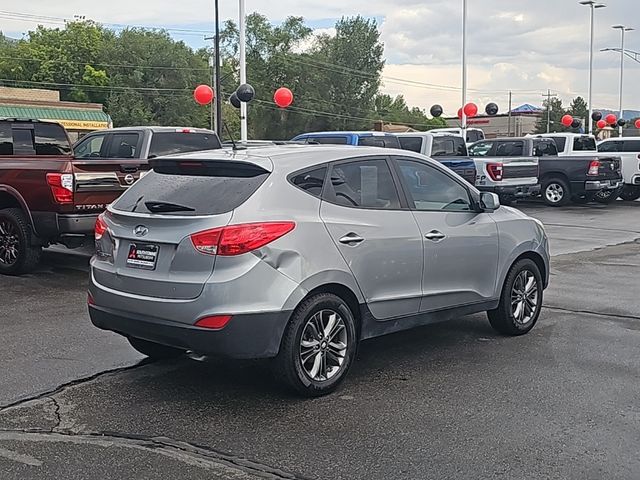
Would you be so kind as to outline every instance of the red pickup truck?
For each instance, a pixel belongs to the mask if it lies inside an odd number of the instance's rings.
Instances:
[[[92,234],[97,216],[148,169],[148,158],[175,153],[221,148],[220,141],[214,132],[208,130],[170,127],[132,127],[93,132],[82,139],[72,148],[66,130],[57,123],[42,121],[11,119],[0,119],[0,274],[18,275],[30,271],[38,264],[43,247],[53,244],[63,244],[69,248],[81,247]]]

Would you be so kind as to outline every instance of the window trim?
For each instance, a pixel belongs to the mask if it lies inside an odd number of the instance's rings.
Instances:
[[[409,209],[403,191],[399,186],[399,179],[389,156],[383,155],[378,156],[372,156],[352,157],[334,161],[327,164],[328,168],[322,195],[321,200],[336,206],[356,210],[389,211],[408,211]],[[400,208],[383,208],[345,205],[336,203],[335,194],[331,180],[332,173],[335,166],[341,165],[347,163],[353,163],[365,161],[373,161],[376,160],[383,160],[386,164],[390,172],[391,176],[400,204]]]
[[[469,187],[467,182],[462,183],[456,178],[446,169],[438,165],[434,165],[421,159],[407,156],[401,156],[397,155],[390,158],[393,165],[394,172],[400,183],[403,197],[407,205],[407,209],[413,212],[426,212],[455,213],[480,213],[479,208],[479,199]],[[408,161],[417,163],[442,173],[466,191],[468,196],[471,209],[466,211],[462,210],[423,209],[417,209],[414,204],[408,200],[412,198],[402,177],[402,173],[400,169],[399,161]]]
[[[287,181],[291,186],[300,191],[308,195],[321,201],[323,200],[327,186],[327,184],[330,179],[329,175],[331,170],[330,164],[325,162],[326,163],[319,164],[302,169],[291,173],[286,177]],[[312,195],[310,193],[294,183],[293,184],[293,179],[298,176],[316,170],[320,169],[322,168],[326,168],[325,175],[323,182],[322,189],[319,196]]]

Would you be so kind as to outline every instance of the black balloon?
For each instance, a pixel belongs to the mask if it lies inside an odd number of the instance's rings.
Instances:
[[[617,121],[617,125],[620,127],[624,127],[627,123],[627,121],[626,120],[621,118]]]
[[[581,125],[581,121],[578,119],[574,119],[572,123],[571,122],[571,127],[575,129],[579,128]]]
[[[492,102],[486,105],[485,110],[486,114],[492,116],[494,116],[498,114],[499,108],[497,104]]]
[[[238,87],[235,93],[236,93],[238,99],[242,102],[247,103],[253,100],[255,94],[255,90],[251,85],[247,84],[243,84]]]
[[[235,92],[230,96],[229,100],[230,104],[236,108],[238,108],[238,110],[241,106],[241,103]]]
[[[442,106],[435,104],[437,105],[433,105],[430,110],[430,115],[431,113],[432,117],[439,117],[442,115],[443,111],[443,110]]]
[[[597,122],[603,118],[603,117],[602,113],[598,111],[594,111],[591,116],[591,117],[594,122]]]

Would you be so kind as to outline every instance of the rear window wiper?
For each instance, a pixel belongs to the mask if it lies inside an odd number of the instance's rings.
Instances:
[[[195,208],[187,206],[174,203],[158,201],[148,201],[144,203],[148,210],[153,213],[172,212],[194,212],[197,210]]]

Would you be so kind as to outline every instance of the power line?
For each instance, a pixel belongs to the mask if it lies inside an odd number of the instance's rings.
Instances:
[[[124,64],[110,64],[90,61],[88,62],[68,61],[64,60],[44,59],[21,57],[0,56],[0,59],[45,63],[49,62],[58,63],[68,63],[80,65],[102,66],[116,68],[128,68],[151,69],[178,70],[203,71],[209,71],[209,68],[200,67],[179,67],[155,65],[155,66]]]

